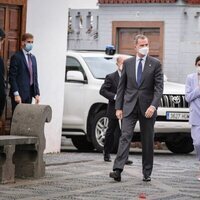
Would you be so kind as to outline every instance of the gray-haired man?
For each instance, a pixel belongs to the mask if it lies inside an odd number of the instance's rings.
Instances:
[[[120,138],[119,146],[116,158],[114,164],[113,168],[113,172],[110,173],[110,177],[117,181],[121,181],[121,173],[123,170],[127,157],[129,153],[129,149],[133,134],[136,123],[139,119],[140,126],[142,147],[142,153],[143,181],[151,181],[151,175],[153,167],[153,159],[154,137],[154,125],[157,113],[156,111],[160,101],[163,91],[163,75],[161,65],[159,60],[148,55],[149,49],[149,42],[147,37],[143,35],[137,35],[135,40],[136,56],[128,59],[124,61],[124,66],[122,72],[121,78],[118,86],[117,95],[115,106],[116,110],[116,115],[118,119],[122,119],[122,134]]]

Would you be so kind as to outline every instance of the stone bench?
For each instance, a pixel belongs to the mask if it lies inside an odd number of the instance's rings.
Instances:
[[[15,177],[20,178],[26,178],[28,177],[37,178],[41,177],[45,175],[45,163],[43,159],[43,154],[45,147],[46,142],[44,132],[44,128],[45,122],[50,122],[52,114],[51,106],[43,105],[23,104],[19,104],[16,108],[13,115],[11,126],[11,130],[10,135],[4,135],[0,136],[0,183],[11,183],[15,182]]]

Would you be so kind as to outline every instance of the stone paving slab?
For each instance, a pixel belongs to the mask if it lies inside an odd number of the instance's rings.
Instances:
[[[45,177],[38,179],[25,180],[17,179],[15,184],[0,185],[0,200],[82,200],[138,200],[139,193],[145,193],[148,200],[200,200],[200,183],[196,178],[200,166],[194,154],[184,155],[175,155],[167,152],[163,153],[157,152],[155,156],[154,168],[152,176],[152,180],[149,184],[142,181],[141,166],[141,152],[131,152],[129,159],[133,161],[133,165],[127,166],[122,174],[122,181],[118,183],[109,178],[108,174],[112,169],[113,162],[111,163],[105,163],[102,159],[102,154],[93,152],[94,153],[82,153],[74,151],[70,151],[57,154],[49,154],[45,155],[46,165],[46,173]],[[112,154],[112,158],[116,157]]]

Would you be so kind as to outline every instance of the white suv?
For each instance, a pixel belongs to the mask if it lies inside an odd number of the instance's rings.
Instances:
[[[107,100],[99,94],[99,90],[104,81],[106,75],[115,71],[116,69],[116,59],[117,55],[107,55],[103,52],[73,51],[68,51],[67,54],[66,66],[65,85],[64,110],[63,117],[63,133],[62,135],[72,139],[74,146],[80,150],[90,150],[95,149],[98,151],[102,151],[104,142],[105,135],[108,123],[107,117],[105,116],[107,104]],[[158,109],[158,115],[155,127],[155,140],[158,141],[165,142],[168,149],[175,153],[189,153],[193,151],[192,140],[190,134],[190,127],[188,122],[189,114],[188,105],[185,100],[184,90],[184,85],[176,83],[169,82],[165,79],[164,86],[164,93],[160,103],[160,107]],[[139,141],[140,139],[139,128],[138,123],[133,137],[133,141]],[[114,151],[116,151],[118,145],[119,135],[115,134]]]

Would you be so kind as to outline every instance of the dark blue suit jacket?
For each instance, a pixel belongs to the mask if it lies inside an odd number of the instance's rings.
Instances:
[[[5,87],[4,76],[4,66],[2,58],[0,58],[0,115],[1,117],[4,108],[6,97]]]
[[[10,63],[9,76],[9,82],[11,87],[10,90],[10,96],[12,97],[14,94],[14,92],[18,91],[20,96],[22,99],[22,101],[30,96],[31,91],[30,82],[30,76],[28,67],[26,59],[24,54],[22,50],[21,50],[17,52],[11,57]],[[40,95],[39,88],[37,70],[37,64],[35,56],[31,54],[32,65],[33,73],[33,92],[32,97],[35,97],[36,95]]]

